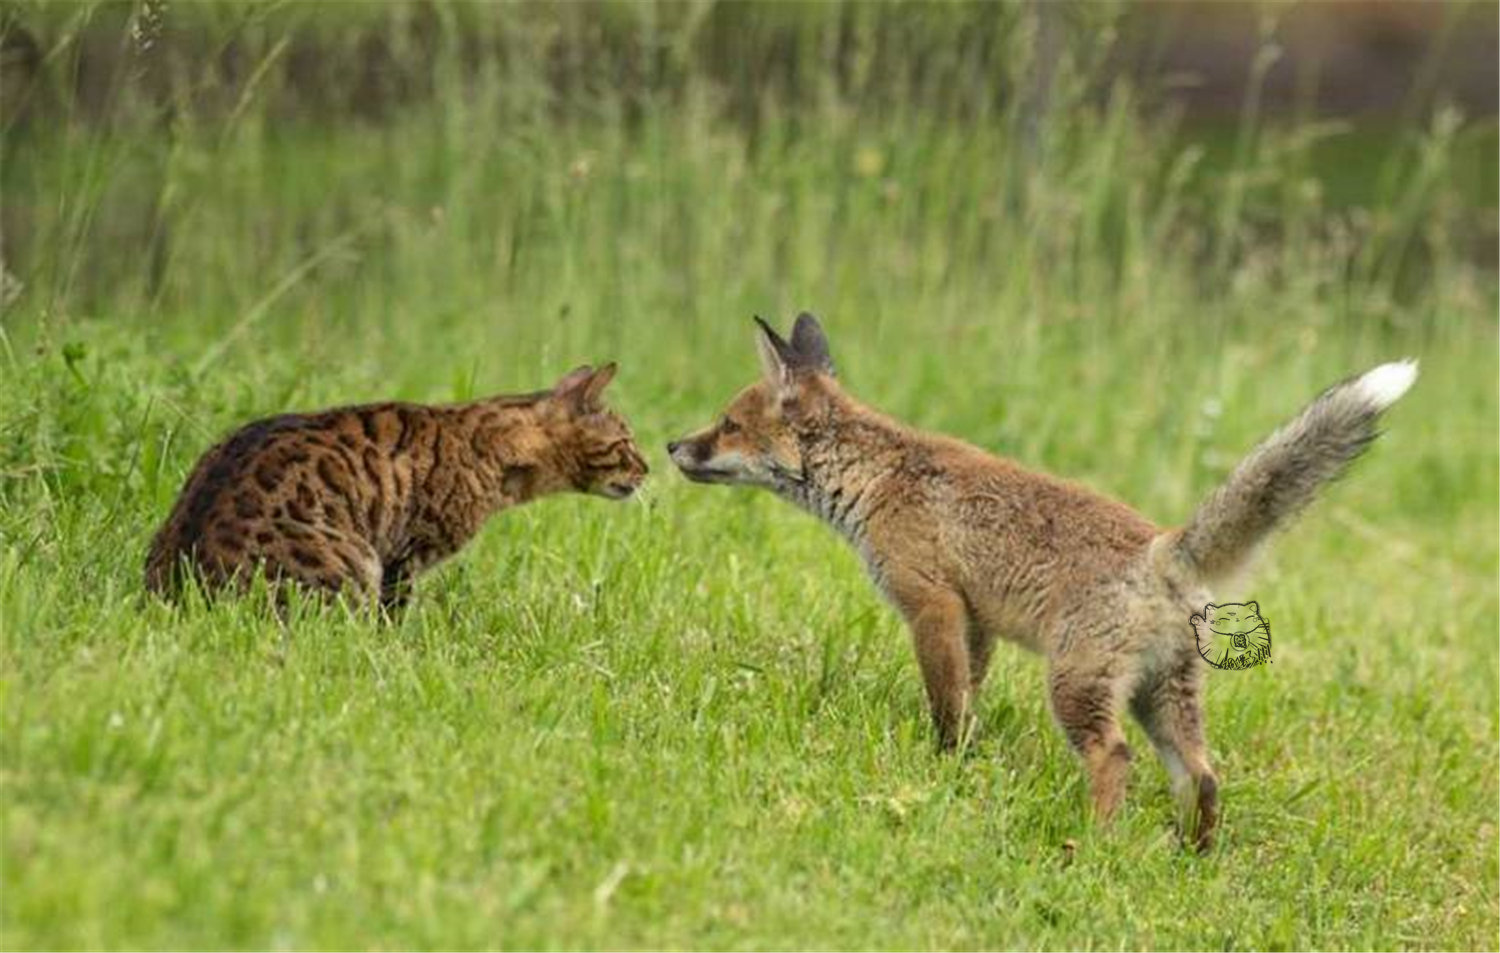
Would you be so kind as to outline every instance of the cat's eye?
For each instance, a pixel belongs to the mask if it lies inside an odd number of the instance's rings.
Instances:
[[[741,429],[738,423],[726,416],[721,422],[720,427],[721,434],[728,435],[734,434]]]

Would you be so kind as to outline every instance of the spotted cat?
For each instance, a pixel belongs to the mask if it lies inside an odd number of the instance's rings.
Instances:
[[[394,613],[406,606],[415,575],[459,550],[494,513],[554,493],[574,491],[621,499],[631,496],[649,470],[624,419],[603,407],[600,394],[617,372],[613,362],[598,369],[585,366],[568,373],[550,390],[451,405],[385,403],[279,416],[247,424],[205,454],[190,475],[172,511],[150,547],[145,569],[146,589],[169,597],[191,576],[211,590],[245,583],[259,570],[278,588],[288,582],[322,593],[342,593]]]

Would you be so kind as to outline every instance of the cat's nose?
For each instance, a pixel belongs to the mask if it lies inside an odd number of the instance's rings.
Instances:
[[[680,441],[669,441],[666,446],[669,454],[675,454],[680,445]]]

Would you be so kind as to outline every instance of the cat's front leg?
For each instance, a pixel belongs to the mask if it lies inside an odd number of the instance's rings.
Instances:
[[[382,614],[387,621],[395,622],[400,620],[409,602],[413,589],[413,576],[409,561],[403,561],[386,565],[383,570],[378,599]]]

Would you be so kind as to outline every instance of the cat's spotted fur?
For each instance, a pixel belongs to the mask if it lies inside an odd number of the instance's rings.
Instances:
[[[248,581],[258,570],[274,583],[292,582],[322,592],[342,592],[394,612],[406,604],[414,575],[460,549],[493,513],[555,492],[576,491],[620,499],[632,494],[648,470],[625,421],[602,406],[599,395],[615,374],[614,364],[596,370],[585,366],[566,375],[552,390],[443,406],[385,403],[274,417],[248,424],[206,453],[192,472],[172,512],[150,547],[145,573],[148,590],[174,595],[190,574],[210,588]]]

